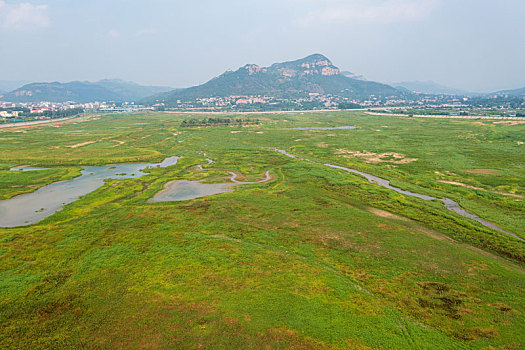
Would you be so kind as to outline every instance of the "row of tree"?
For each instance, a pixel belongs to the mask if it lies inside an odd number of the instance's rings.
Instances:
[[[183,120],[180,127],[198,127],[221,126],[233,126],[254,125],[260,125],[260,119],[251,119],[247,118],[243,119],[238,118],[234,119],[230,118],[206,118],[202,119],[195,119]]]
[[[43,113],[35,114],[37,115],[41,115],[42,116],[53,119],[60,118],[64,118],[79,115],[85,112],[83,108],[70,108],[72,109],[58,110],[48,110],[41,112]],[[34,114],[31,116],[35,116]]]

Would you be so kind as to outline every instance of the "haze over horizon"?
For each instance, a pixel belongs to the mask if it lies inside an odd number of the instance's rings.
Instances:
[[[323,53],[342,69],[364,75],[367,79],[382,82],[431,80],[449,86],[475,92],[488,92],[525,86],[525,32],[518,30],[525,11],[525,3],[517,0],[500,1],[402,0],[312,0],[250,1],[230,0],[219,2],[207,0],[189,3],[153,0],[146,3],[135,0],[92,1],[79,3],[62,0],[16,1],[0,1],[0,80],[53,81],[94,80],[118,78],[143,84],[185,87],[200,84],[226,71],[250,63],[266,66],[278,62],[297,59],[315,53]]]

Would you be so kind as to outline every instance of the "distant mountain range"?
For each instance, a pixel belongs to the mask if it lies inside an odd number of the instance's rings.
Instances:
[[[117,102],[136,101],[155,94],[172,90],[168,87],[142,86],[135,83],[121,80],[102,80],[97,82],[82,82],[78,81],[66,83],[53,82],[51,83],[33,83],[25,85],[15,90],[0,96],[0,100],[10,102],[39,102],[43,101],[56,102],[62,102],[73,101],[79,103],[84,103],[98,101],[112,101]]]
[[[500,91],[494,94],[501,96],[521,97],[525,98],[525,87],[522,87],[524,88],[520,88],[511,90],[506,90]]]
[[[16,81],[0,80],[0,95],[16,89],[24,85],[29,83],[29,81]]]
[[[525,88],[495,92],[490,94],[477,94],[441,85],[431,81],[422,82],[418,81],[393,83],[389,85],[366,80],[364,76],[346,71],[341,72],[328,58],[320,54],[315,54],[298,60],[274,64],[265,68],[254,64],[248,64],[234,71],[230,70],[204,84],[188,88],[174,90],[168,87],[146,86],[121,80],[103,80],[96,82],[77,81],[66,83],[55,82],[31,83],[20,81],[0,81],[0,101],[11,102],[65,102],[70,101],[81,103],[100,101],[129,102],[138,102],[151,105],[161,102],[169,107],[178,105],[179,101],[190,102],[200,98],[240,96],[263,96],[288,99],[300,98],[314,94],[338,96],[363,101],[372,97],[383,98],[417,98],[416,93],[435,95],[457,95],[488,98],[495,96],[508,97],[525,97]]]
[[[441,85],[432,81],[412,81],[410,82],[405,82],[391,83],[390,85],[400,89],[412,92],[419,93],[437,95],[471,95],[473,94],[464,90],[457,89]]]
[[[325,56],[319,54],[315,54],[295,61],[274,64],[269,67],[262,67],[253,64],[249,64],[234,71],[228,71],[204,84],[157,95],[143,100],[144,103],[164,102],[168,106],[176,104],[178,100],[189,101],[197,98],[256,95],[261,95],[279,98],[297,98],[307,96],[312,93],[337,95],[362,100],[367,99],[371,96],[383,97],[402,96],[406,93],[387,85],[375,82],[371,82],[346,76]]]

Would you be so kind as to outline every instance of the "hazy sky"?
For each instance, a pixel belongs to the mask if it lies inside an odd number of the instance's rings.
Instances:
[[[299,58],[312,53],[323,53],[342,69],[365,75],[368,79],[385,82],[420,80],[431,80],[447,85],[472,91],[488,91],[525,86],[525,0],[165,0],[28,0],[22,1],[0,0],[0,80],[60,81],[120,78],[141,83],[184,87],[202,83],[230,68],[235,69],[247,63],[264,65]]]

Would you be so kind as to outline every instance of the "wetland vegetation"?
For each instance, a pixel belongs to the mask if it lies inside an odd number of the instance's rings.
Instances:
[[[344,112],[249,115],[260,124],[232,124],[190,128],[180,126],[189,115],[155,113],[105,116],[76,123],[0,131],[0,200],[13,199],[58,182],[81,178],[82,168],[127,163],[158,163],[169,157],[181,157],[175,166],[149,168],[143,176],[111,176],[100,186],[34,225],[0,229],[0,344],[7,348],[197,348],[216,349],[249,348],[343,349],[520,349],[525,343],[525,242],[448,210],[441,201],[416,198],[369,182],[366,178],[324,164],[348,168],[389,180],[395,188],[435,198],[450,198],[467,211],[518,236],[525,237],[525,123],[480,120],[440,120],[368,115],[357,112]],[[175,181],[214,185],[242,182],[231,191],[184,201],[151,203],[151,199]],[[10,171],[19,166],[45,168],[37,171]],[[132,174],[116,165],[109,172]],[[207,116],[195,114],[191,120],[206,120]]]

